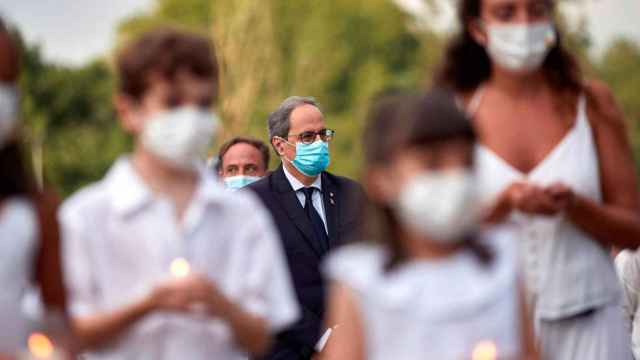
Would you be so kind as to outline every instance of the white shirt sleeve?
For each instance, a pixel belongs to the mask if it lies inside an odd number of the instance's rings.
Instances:
[[[615,265],[623,290],[624,301],[623,308],[627,326],[632,338],[632,350],[636,358],[640,358],[640,333],[637,326],[639,320],[638,313],[638,298],[640,295],[640,255],[637,251],[623,250],[615,259]]]
[[[66,204],[67,206],[62,207],[58,215],[61,229],[62,241],[62,251],[63,267],[67,289],[70,315],[75,316],[84,316],[92,314],[97,311],[97,292],[92,271],[89,239],[84,229],[86,228],[86,217],[80,216],[79,211],[75,211],[70,204]]]
[[[300,312],[293,288],[291,279],[279,236],[270,216],[262,204],[257,201],[252,203],[253,207],[251,217],[245,220],[245,225],[251,227],[247,235],[251,237],[253,245],[247,254],[250,258],[250,268],[246,274],[250,289],[254,294],[241,301],[253,313],[264,317],[269,324],[271,330],[278,331],[292,324],[298,319]],[[252,220],[250,225],[248,219]]]

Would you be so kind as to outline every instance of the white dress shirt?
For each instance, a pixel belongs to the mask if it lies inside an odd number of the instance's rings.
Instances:
[[[315,180],[309,187],[315,188],[319,191],[314,191],[312,195],[312,202],[315,209],[320,216],[323,222],[326,232],[328,233],[327,223],[326,218],[323,199],[322,194],[322,182],[321,175],[318,175]],[[301,204],[303,208],[305,207],[306,199],[304,192],[300,190],[307,187],[287,171],[287,167],[283,165],[284,173],[289,182],[296,193],[296,195]]]
[[[229,193],[206,171],[201,171],[200,182],[180,224],[177,219],[173,204],[169,199],[153,193],[138,175],[128,159],[122,158],[117,161],[103,180],[78,192],[62,205],[60,216],[64,239],[63,253],[67,284],[70,294],[70,311],[73,316],[83,316],[115,310],[142,298],[159,283],[171,277],[170,263],[180,256],[188,261],[192,270],[207,275],[225,295],[245,309],[266,319],[272,332],[282,329],[297,320],[299,311],[279,239],[270,217],[257,198],[248,192]],[[231,329],[222,320],[198,315],[154,312],[141,319],[113,343],[92,357],[102,359],[246,359],[246,354],[234,346]]]

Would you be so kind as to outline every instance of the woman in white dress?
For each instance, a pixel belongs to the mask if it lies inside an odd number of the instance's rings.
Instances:
[[[468,119],[456,106],[450,93],[433,92],[425,96],[407,95],[381,99],[373,111],[364,136],[366,161],[364,173],[364,185],[371,201],[371,213],[366,217],[369,241],[346,246],[330,256],[325,269],[331,281],[327,324],[332,327],[332,334],[322,355],[323,359],[378,359],[382,360],[439,359],[536,359],[527,320],[520,291],[515,249],[512,241],[496,232],[481,239],[475,234],[477,214],[475,210],[472,153],[475,136]]]
[[[37,192],[32,176],[28,172],[20,146],[18,115],[18,94],[16,86],[19,64],[17,50],[0,18],[0,287],[0,359],[9,358],[25,348],[31,327],[26,315],[21,310],[22,301],[28,289],[34,285],[38,287],[49,314],[57,313],[64,319],[65,299],[60,266],[58,235],[54,197]]]
[[[621,248],[636,248],[640,242],[640,206],[633,159],[621,113],[607,87],[597,82],[584,82],[576,61],[564,48],[554,20],[554,0],[461,0],[459,9],[460,35],[452,40],[445,55],[442,70],[436,77],[436,84],[453,89],[472,115],[479,140],[476,150],[476,165],[481,199],[488,209],[486,220],[509,227],[512,239],[521,246],[527,295],[543,357],[549,359],[630,359],[629,338],[624,329],[620,290],[608,249],[612,244]]]

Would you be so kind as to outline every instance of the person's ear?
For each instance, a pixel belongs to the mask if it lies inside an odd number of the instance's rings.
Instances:
[[[284,156],[285,151],[284,146],[286,145],[283,140],[277,137],[273,137],[271,140],[271,142],[273,146],[276,151],[278,156]]]
[[[113,98],[113,103],[121,125],[125,132],[135,135],[141,133],[144,126],[144,120],[140,113],[139,105],[137,101],[129,96],[122,94],[116,94]]]
[[[222,158],[218,157],[217,170],[217,174],[221,179],[224,173],[224,166],[222,160]]]
[[[467,22],[467,27],[470,34],[474,41],[485,48],[488,42],[488,37],[486,29],[486,26],[483,21],[479,18],[475,18]]]

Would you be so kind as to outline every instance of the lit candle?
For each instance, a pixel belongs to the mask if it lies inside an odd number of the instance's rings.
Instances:
[[[475,345],[472,354],[472,360],[493,360],[497,359],[497,348],[495,344],[491,341],[482,341]]]
[[[182,258],[175,258],[171,263],[170,267],[170,271],[173,276],[178,278],[187,276],[190,272],[191,271],[189,262],[186,259]]]
[[[54,347],[54,345],[50,338],[43,333],[35,332],[29,336],[27,343],[28,351],[25,352],[18,355],[18,360],[60,360],[64,359],[63,353]]]

